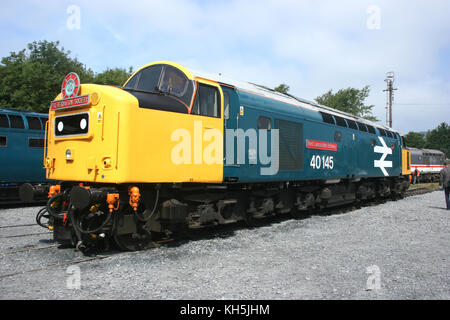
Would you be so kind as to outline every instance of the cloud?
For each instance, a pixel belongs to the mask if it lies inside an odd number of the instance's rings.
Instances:
[[[221,72],[224,76],[263,84],[272,88],[283,82],[290,86],[292,94],[308,99],[313,99],[327,90],[370,85],[371,94],[367,102],[376,106],[374,113],[384,124],[386,99],[384,78],[387,71],[395,71],[397,88],[394,106],[394,128],[405,132],[432,129],[445,120],[449,122],[450,95],[448,67],[450,63],[450,24],[447,17],[450,7],[449,1],[387,1],[278,1],[273,0],[249,1],[187,1],[177,0],[155,1],[75,1],[48,1],[37,4],[31,1],[19,2],[2,2],[0,6],[2,55],[25,47],[26,43],[39,39],[58,40],[81,61],[98,72],[110,67],[137,67],[155,60],[172,60],[210,73]],[[81,8],[81,30],[65,29],[67,7],[74,4]],[[373,13],[366,11],[371,5],[380,8],[379,29],[367,29],[367,22]],[[406,104],[414,103],[439,103],[425,107],[429,112],[424,116],[422,108]]]

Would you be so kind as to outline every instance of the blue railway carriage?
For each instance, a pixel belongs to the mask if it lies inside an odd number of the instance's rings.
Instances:
[[[26,188],[39,189],[46,184],[45,170],[43,166],[44,147],[45,143],[44,133],[48,115],[39,113],[19,111],[6,109],[0,109],[0,204],[20,202],[19,191],[19,187]],[[22,199],[30,202],[35,199]],[[39,199],[39,191],[35,194]]]
[[[65,182],[51,188],[47,208],[56,241],[69,241],[86,250],[106,245],[113,239],[121,248],[133,250],[149,247],[154,238],[167,236],[185,228],[194,229],[244,220],[252,226],[259,218],[280,214],[301,215],[314,210],[377,198],[402,195],[409,185],[410,154],[400,133],[388,127],[289,95],[276,92],[262,86],[195,71],[169,61],[159,61],[147,65],[136,71],[121,88],[81,83],[79,77],[71,72],[64,81],[61,92],[52,103],[49,115],[48,148],[45,159],[47,178]]]

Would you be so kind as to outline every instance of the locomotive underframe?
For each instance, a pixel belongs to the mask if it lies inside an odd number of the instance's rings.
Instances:
[[[391,177],[333,181],[303,181],[257,184],[232,183],[219,185],[203,184],[134,184],[77,186],[77,184],[66,182],[61,185],[61,192],[50,199],[46,208],[49,213],[49,226],[53,230],[54,240],[72,245],[85,252],[107,250],[112,239],[121,250],[138,250],[147,248],[152,246],[153,241],[169,237],[176,237],[188,229],[196,229],[243,221],[250,226],[258,225],[259,219],[274,215],[290,214],[294,217],[299,217],[311,211],[389,196],[400,196],[410,187],[407,177]],[[140,191],[140,199],[134,211],[130,200],[130,186],[138,187]],[[118,194],[119,199],[112,210],[106,201],[107,194]]]

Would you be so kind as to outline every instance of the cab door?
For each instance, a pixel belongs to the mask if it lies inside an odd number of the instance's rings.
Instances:
[[[237,142],[228,145],[229,148],[233,148],[233,150],[227,150],[227,146],[226,140],[227,130],[231,130],[235,133],[238,128],[239,130],[240,112],[239,99],[234,87],[227,86],[223,85],[221,87],[223,92],[224,98],[224,179],[233,180],[233,177],[239,177],[239,168],[240,166],[237,161],[237,155],[238,147]],[[234,156],[227,160],[227,151]]]

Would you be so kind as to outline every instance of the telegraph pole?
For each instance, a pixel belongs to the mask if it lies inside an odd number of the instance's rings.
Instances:
[[[387,72],[385,81],[387,84],[387,89],[383,90],[383,92],[388,92],[387,111],[387,121],[386,119],[387,124],[391,129],[392,127],[392,112],[393,92],[395,90],[397,90],[397,88],[393,88],[394,76],[394,72]]]

